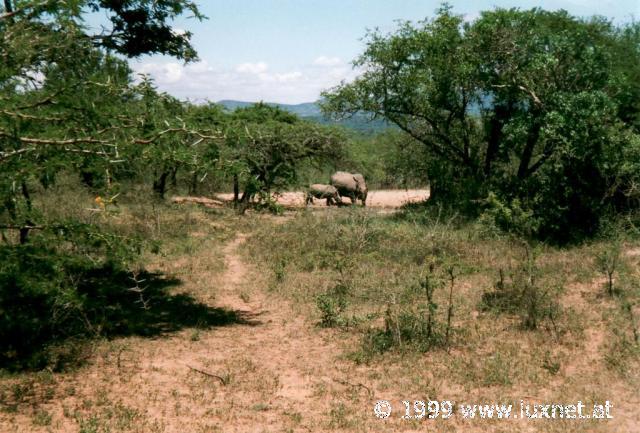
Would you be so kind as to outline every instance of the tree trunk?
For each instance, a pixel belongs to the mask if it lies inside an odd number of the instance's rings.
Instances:
[[[21,229],[20,227],[19,234],[20,244],[22,245],[26,244],[28,240],[28,236],[29,232],[30,229],[26,227],[22,227]]]
[[[20,244],[23,245],[27,243],[28,241],[28,236],[32,226],[34,225],[32,221],[28,220],[27,220],[24,225],[24,226],[19,229],[19,236]]]
[[[111,191],[112,185],[113,180],[110,172],[108,168],[106,168],[105,171],[105,175],[107,190]]]
[[[23,179],[21,183],[21,186],[22,194],[25,199],[27,206],[27,208],[30,212],[32,208],[32,204],[30,194],[25,180]]]
[[[496,105],[494,111],[494,115],[491,121],[484,167],[485,178],[489,178],[491,173],[491,164],[497,154],[503,134],[503,128],[508,116],[510,109],[509,107],[504,107],[500,105]]]
[[[167,179],[169,176],[171,174],[167,171],[163,171],[159,178],[153,182],[153,189],[156,194],[161,198],[164,198],[166,190],[166,185]]]
[[[90,171],[84,170],[81,173],[82,181],[87,187],[91,188],[95,187],[95,184],[94,173]]]
[[[522,153],[517,175],[518,179],[523,180],[530,174],[529,167],[533,154],[533,152],[538,141],[542,124],[540,117],[540,113],[536,112],[534,115],[533,124],[527,137],[527,141]]]
[[[237,174],[233,174],[233,199],[234,205],[238,205],[237,204],[239,200],[239,179]]]
[[[198,174],[195,170],[192,175],[192,176],[189,189],[189,194],[194,196],[197,195],[198,189]]]
[[[178,166],[175,166],[170,169],[170,174],[171,184],[174,188],[177,187],[177,176]]]

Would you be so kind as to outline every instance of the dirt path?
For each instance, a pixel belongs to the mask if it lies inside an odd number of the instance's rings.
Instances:
[[[327,330],[314,326],[313,319],[295,313],[295,306],[271,291],[261,275],[263,270],[240,253],[249,235],[238,234],[225,244],[212,243],[187,259],[169,259],[159,267],[178,272],[185,285],[175,291],[191,294],[226,319],[213,324],[198,326],[189,325],[178,331],[155,337],[143,336],[122,337],[103,344],[100,352],[93,354],[88,365],[68,373],[38,376],[33,387],[25,382],[10,388],[11,394],[22,393],[24,402],[14,409],[0,411],[0,432],[96,432],[177,433],[329,432],[432,431],[424,422],[405,421],[398,416],[386,421],[376,420],[372,409],[376,400],[385,399],[399,403],[402,399],[434,397],[456,401],[495,401],[488,387],[471,384],[468,389],[442,373],[456,370],[436,369],[440,364],[455,362],[456,358],[437,352],[427,355],[387,358],[372,364],[358,364],[344,357],[356,347],[358,339],[335,329]],[[574,384],[562,377],[590,377],[589,364],[597,363],[604,342],[601,335],[590,331],[585,334],[585,356],[562,363],[565,374],[547,388],[568,387],[568,394],[603,401],[605,397],[616,400],[616,426],[600,425],[529,424],[468,422],[458,417],[432,424],[437,431],[455,432],[516,431],[637,431],[638,392],[618,383],[607,384],[602,393],[594,386]],[[583,298],[587,287],[575,287],[567,302],[585,308],[588,304]],[[528,396],[528,389],[514,388],[506,398]],[[543,396],[527,398],[546,401]]]
[[[257,269],[242,259],[239,250],[247,236],[240,233],[223,247],[225,269],[222,274],[213,274],[200,290],[205,293],[211,291],[214,300],[207,303],[231,318],[213,327],[190,328],[158,338],[132,337],[106,344],[87,366],[40,382],[17,410],[0,412],[0,432],[86,432],[123,431],[176,433],[193,432],[290,432],[327,431],[331,410],[341,398],[362,399],[363,408],[371,404],[366,389],[350,389],[349,378],[358,367],[338,358],[342,351],[331,338],[331,331],[319,329],[302,317],[292,314],[291,305],[268,293],[267,289],[253,280]],[[39,427],[34,420],[41,418],[43,424]],[[349,393],[335,398],[334,392],[344,393]]]
[[[202,418],[228,432],[285,431],[315,431],[323,421],[317,417],[324,412],[318,395],[328,386],[345,380],[346,370],[354,367],[336,360],[340,350],[303,318],[292,316],[290,304],[281,300],[273,301],[263,289],[254,287],[251,277],[254,271],[251,265],[243,261],[238,251],[247,236],[240,233],[236,238],[224,247],[226,270],[223,278],[224,284],[216,296],[216,306],[238,312],[256,322],[255,326],[235,326],[219,329],[206,338],[206,342],[210,342],[220,348],[206,361],[206,370],[221,372],[229,384],[222,386],[216,383],[216,395],[212,402],[215,411]],[[209,378],[201,376],[200,380],[211,382]]]

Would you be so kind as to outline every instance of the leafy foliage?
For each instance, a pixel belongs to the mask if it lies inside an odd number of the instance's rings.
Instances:
[[[100,324],[94,314],[103,314],[107,311],[91,311],[90,305],[102,304],[105,296],[122,296],[128,292],[122,287],[116,291],[105,290],[101,293],[93,293],[101,290],[98,279],[124,271],[127,262],[137,254],[136,242],[132,239],[127,240],[106,232],[101,232],[93,226],[68,224],[33,236],[26,245],[0,245],[0,259],[3,265],[0,270],[0,345],[0,365],[39,367],[44,360],[43,345],[54,339],[66,338],[99,331],[94,328]],[[54,245],[66,245],[62,250]]]
[[[228,152],[226,160],[239,181],[244,183],[243,202],[247,202],[257,194],[268,197],[273,190],[293,184],[297,180],[299,165],[304,162],[320,163],[341,157],[343,137],[338,130],[303,121],[296,116],[278,108],[260,103],[250,107],[237,109],[231,116],[226,133],[226,141]]]
[[[90,190],[96,195],[97,211],[108,217],[101,194],[114,198],[119,192],[118,180],[147,173],[148,165],[162,159],[202,169],[207,150],[202,141],[215,139],[202,126],[206,121],[199,117],[202,110],[185,108],[178,102],[156,92],[148,80],[134,86],[131,71],[125,61],[110,54],[109,49],[130,56],[156,52],[170,54],[189,60],[196,56],[189,44],[189,34],[177,35],[171,32],[168,21],[188,10],[199,16],[194,4],[184,1],[144,1],[122,2],[100,1],[5,1],[0,14],[0,208],[0,312],[0,365],[18,367],[43,366],[42,351],[51,342],[71,337],[102,334],[102,330],[122,328],[122,311],[128,308],[142,309],[136,302],[139,296],[130,290],[130,265],[143,248],[143,241],[118,235],[103,227],[74,217],[49,215],[42,206],[42,198],[63,173],[79,176]],[[86,8],[111,10],[114,29],[109,36],[88,35],[81,19]],[[167,147],[171,135],[180,145]],[[202,140],[194,146],[194,136]]]
[[[631,204],[628,199],[629,191],[635,191],[638,175],[627,171],[628,160],[621,157],[637,148],[637,124],[639,81],[635,80],[640,60],[638,24],[618,27],[601,18],[577,19],[562,11],[499,9],[483,12],[477,20],[467,24],[444,5],[433,20],[401,24],[396,32],[386,35],[376,31],[368,34],[366,51],[354,62],[365,71],[358,79],[324,93],[324,110],[339,117],[365,112],[388,120],[425,146],[434,162],[428,166],[432,198],[456,203],[458,207],[472,213],[478,213],[476,202],[493,192],[502,203],[511,203],[515,200],[539,222],[535,235],[562,240],[576,239],[597,229],[600,219],[612,209],[627,209]]]

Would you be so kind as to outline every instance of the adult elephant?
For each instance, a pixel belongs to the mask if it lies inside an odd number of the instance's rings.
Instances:
[[[352,204],[356,204],[357,199],[361,200],[363,206],[366,206],[366,200],[368,192],[365,180],[363,175],[358,173],[354,174],[342,171],[338,171],[331,176],[330,182],[338,191],[341,197],[348,196],[351,200]]]

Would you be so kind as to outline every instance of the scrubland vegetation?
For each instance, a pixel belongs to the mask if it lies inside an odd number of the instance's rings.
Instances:
[[[614,420],[542,421],[526,425],[532,431],[634,431],[640,423],[637,411],[640,358],[640,236],[639,196],[640,30],[636,23],[618,27],[601,18],[577,19],[563,12],[494,10],[467,24],[445,5],[431,21],[402,24],[394,34],[369,34],[366,51],[356,62],[367,69],[361,77],[324,93],[324,111],[339,118],[353,114],[384,119],[395,126],[373,136],[300,119],[263,103],[229,112],[214,104],[193,105],[159,92],[149,77],[134,80],[125,58],[159,52],[189,61],[197,59],[187,33],[171,32],[169,21],[187,11],[202,18],[191,2],[5,1],[0,17],[0,379],[0,430],[106,432],[251,431],[333,431],[425,430],[424,421],[374,418],[375,400],[448,400],[463,403],[614,401]],[[391,211],[358,207],[285,209],[272,194],[325,180],[337,169],[364,173],[370,189],[430,186],[430,200]],[[438,431],[522,431],[523,422],[489,421],[468,422],[458,419],[433,421]],[[234,192],[234,200],[209,208],[170,203],[170,194],[214,196],[220,192]],[[91,35],[81,20],[88,9],[107,13],[115,30],[112,34]]]

